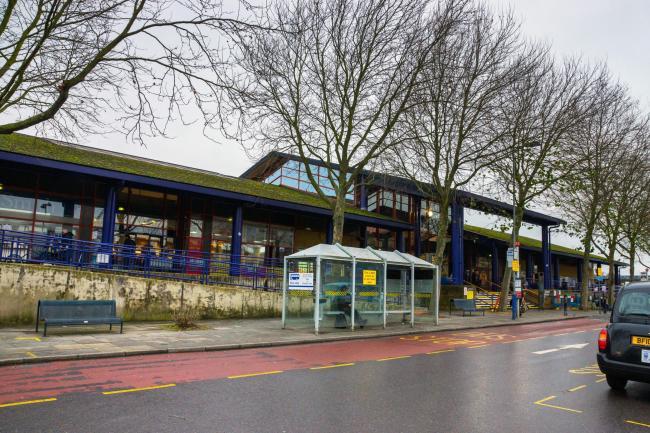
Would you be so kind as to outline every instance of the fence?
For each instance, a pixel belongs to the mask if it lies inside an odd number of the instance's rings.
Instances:
[[[212,254],[201,251],[140,248],[133,245],[111,244],[77,240],[61,236],[55,236],[6,230],[0,230],[0,262],[47,264],[73,267],[86,270],[95,270],[149,278],[156,278],[195,282],[206,284],[226,284],[266,290],[282,290],[283,264],[282,260],[247,256],[235,256],[228,254]]]

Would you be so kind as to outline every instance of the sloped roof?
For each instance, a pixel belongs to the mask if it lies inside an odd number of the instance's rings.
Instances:
[[[8,135],[0,135],[0,151],[4,151],[39,158],[125,173],[172,181],[269,199],[328,209],[328,205],[319,197],[309,193],[243,178],[224,175],[218,173],[117,153],[60,141],[21,134],[12,134]],[[349,206],[346,213],[387,221],[396,221],[388,217]]]
[[[464,230],[478,235],[508,243],[511,241],[511,233],[504,232],[476,226],[464,224]],[[583,252],[579,250],[555,244],[551,244],[551,251],[557,253],[578,258],[582,258]],[[541,240],[519,235],[518,238],[522,247],[541,250],[542,246]],[[590,254],[591,259],[607,263],[607,258],[598,255]],[[616,264],[621,265],[625,265],[627,264],[616,260]]]

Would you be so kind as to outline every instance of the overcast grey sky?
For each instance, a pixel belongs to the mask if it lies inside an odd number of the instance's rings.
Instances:
[[[650,109],[650,0],[485,0],[497,8],[511,7],[522,23],[522,31],[525,36],[545,41],[552,44],[554,51],[560,56],[574,55],[583,57],[585,61],[606,61],[613,74],[629,86],[630,93],[638,99],[646,109]],[[211,141],[203,136],[200,127],[184,126],[180,123],[169,128],[171,138],[150,139],[146,148],[128,142],[121,135],[80,137],[78,143],[150,158],[237,176],[243,172],[251,163],[237,143],[225,140]],[[489,226],[490,219],[470,213],[468,219],[470,223]],[[578,246],[578,241],[558,234],[554,240],[569,246]],[[538,228],[530,231],[523,230],[522,234],[536,237],[540,236]]]

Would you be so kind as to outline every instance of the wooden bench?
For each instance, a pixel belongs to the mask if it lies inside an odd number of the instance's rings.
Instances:
[[[450,304],[449,311],[451,316],[452,306],[458,310],[462,311],[464,317],[466,312],[469,312],[471,317],[473,312],[481,312],[484,317],[485,311],[477,308],[476,303],[474,299],[469,300],[467,299],[451,299]]]
[[[116,316],[116,305],[115,300],[39,300],[38,303],[36,321],[36,332],[38,332],[40,321],[44,321],[44,328],[43,337],[47,336],[47,326],[84,325],[109,324],[109,330],[112,330],[112,324],[120,324],[120,334],[123,330],[123,319]]]

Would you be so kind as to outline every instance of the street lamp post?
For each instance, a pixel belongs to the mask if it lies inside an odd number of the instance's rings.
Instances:
[[[519,300],[517,294],[517,283],[519,280],[519,256],[518,251],[517,238],[515,230],[516,214],[516,156],[517,148],[514,141],[513,143],[512,150],[512,160],[513,164],[512,169],[513,186],[512,195],[512,219],[513,223],[512,232],[512,259],[511,263],[512,277],[512,320],[516,320],[519,316]],[[524,143],[523,147],[526,148],[540,147],[542,146],[541,142],[536,140]],[[517,264],[515,272],[515,260]],[[522,290],[522,299],[524,295]]]

